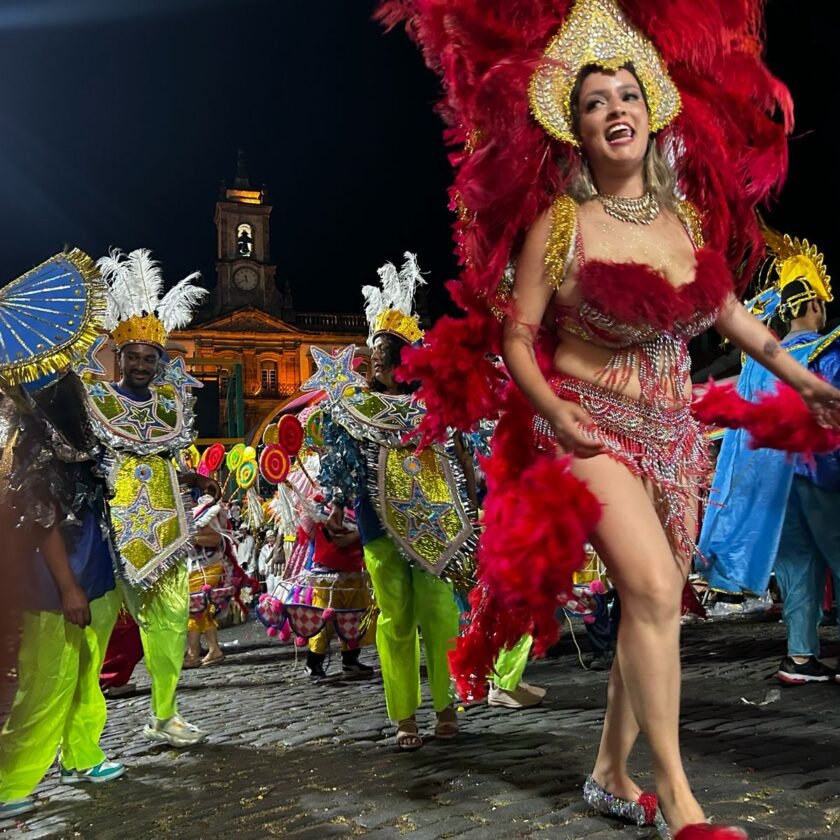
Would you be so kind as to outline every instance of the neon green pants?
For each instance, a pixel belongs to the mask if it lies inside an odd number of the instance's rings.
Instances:
[[[121,597],[116,589],[90,603],[92,624],[83,629],[65,621],[61,613],[48,611],[26,612],[24,616],[18,662],[18,684],[11,711],[0,734],[0,802],[26,797],[31,793],[52,765],[60,746],[62,765],[67,769],[86,770],[102,762],[105,756],[98,744],[106,719],[106,703],[99,686],[99,675],[110,635],[120,607]]]
[[[183,664],[189,614],[189,590],[187,569],[183,562],[165,573],[151,589],[141,594],[139,606],[139,617],[140,631],[146,666],[151,678],[151,707],[153,716],[161,720],[166,720],[177,713],[176,691]]]
[[[365,559],[380,613],[376,630],[376,642],[380,658],[388,715],[396,722],[413,716],[421,703],[420,682],[420,653],[418,627],[422,632],[429,683],[435,711],[441,711],[453,701],[447,653],[453,646],[459,630],[459,612],[454,596],[452,585],[409,564],[389,537],[383,536],[364,546]]]
[[[493,683],[499,688],[506,691],[512,691],[519,685],[525,670],[533,643],[533,637],[526,634],[510,649],[504,649],[498,654],[495,665],[495,672],[491,678]]]

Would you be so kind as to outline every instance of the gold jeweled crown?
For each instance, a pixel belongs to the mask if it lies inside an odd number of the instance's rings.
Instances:
[[[422,340],[424,333],[418,323],[418,316],[413,313],[415,291],[418,285],[425,285],[415,255],[405,251],[403,265],[398,271],[392,263],[388,262],[378,269],[381,287],[369,286],[363,287],[362,292],[366,302],[365,313],[369,326],[369,338],[368,342],[371,346],[377,335],[387,333],[397,336],[410,344],[414,344]]]
[[[577,0],[564,24],[550,42],[538,68],[531,78],[529,96],[533,114],[550,136],[578,147],[579,142],[573,131],[571,95],[580,72],[585,66],[593,65],[614,72],[629,64],[643,87],[650,114],[650,132],[657,132],[674,120],[681,110],[681,98],[657,49],[639,30],[631,26],[614,0]]]
[[[193,281],[200,278],[200,272],[193,272],[163,295],[164,281],[158,262],[153,259],[148,249],[137,249],[126,254],[114,248],[108,256],[101,258],[97,264],[107,284],[108,311],[105,326],[111,333],[118,350],[130,343],[149,344],[164,352],[169,331],[187,326],[191,321],[194,308],[208,293],[206,289],[193,285]]]
[[[158,317],[153,314],[143,316],[132,316],[118,324],[111,332],[112,337],[118,349],[127,344],[134,343],[151,344],[163,351],[167,340],[168,332]]]

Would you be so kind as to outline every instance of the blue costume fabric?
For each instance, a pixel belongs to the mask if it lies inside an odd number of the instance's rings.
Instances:
[[[792,458],[782,451],[766,449],[748,449],[749,434],[742,430],[727,430],[724,435],[708,505],[699,541],[701,571],[707,576],[710,588],[731,593],[749,592],[759,594],[766,590],[775,562],[794,474],[803,475],[826,489],[840,488],[840,465],[836,453],[816,457],[812,463]],[[794,358],[836,385],[840,383],[840,330],[826,337],[812,332],[798,331],[788,335],[780,344]],[[747,359],[738,381],[738,393],[751,401],[760,394],[773,391],[777,382],[776,377],[752,359]]]
[[[355,439],[339,424],[333,420],[328,412],[324,412],[323,430],[324,450],[320,458],[319,484],[323,487],[326,502],[336,501],[343,504],[349,499],[354,499],[354,513],[362,544],[366,545],[385,535],[385,531],[371,501],[368,491],[366,466],[360,443]]]

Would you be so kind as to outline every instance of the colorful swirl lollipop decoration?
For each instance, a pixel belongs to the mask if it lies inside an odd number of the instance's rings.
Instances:
[[[203,454],[203,461],[210,472],[214,472],[220,468],[225,458],[225,449],[223,444],[219,443],[214,443],[207,448]]]
[[[255,461],[250,460],[241,462],[236,471],[236,481],[239,488],[246,490],[251,487],[255,483],[257,476],[257,465]]]
[[[233,472],[237,470],[240,465],[243,461],[243,455],[245,448],[244,443],[237,443],[227,452],[226,459],[226,464],[229,470]]]
[[[290,469],[291,463],[289,456],[280,445],[274,444],[265,447],[260,457],[259,465],[261,474],[265,480],[272,484],[276,485],[282,483],[287,477]]]
[[[293,415],[284,415],[278,423],[278,443],[290,457],[296,457],[299,451],[304,437],[303,427],[297,417]]]

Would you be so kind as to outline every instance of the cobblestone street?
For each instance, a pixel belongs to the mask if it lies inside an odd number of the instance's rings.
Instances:
[[[578,793],[594,757],[608,676],[582,670],[568,632],[556,657],[531,664],[525,678],[550,690],[544,706],[520,712],[474,705],[460,714],[462,734],[456,742],[437,743],[431,738],[419,753],[398,753],[386,722],[380,679],[311,684],[294,649],[266,639],[262,626],[253,622],[223,632],[227,660],[221,666],[185,672],[179,694],[182,714],[211,733],[206,745],[183,751],[146,743],[140,735],[149,708],[148,677],[138,667],[136,695],[110,701],[104,744],[107,753],[130,766],[124,779],[102,786],[59,787],[55,772],[38,788],[39,810],[23,823],[0,823],[7,836],[132,840],[136,838],[350,838],[545,838],[572,840],[651,836],[592,815],[581,802]],[[716,820],[743,824],[754,838],[840,838],[840,738],[835,728],[840,698],[840,685],[782,688],[772,676],[784,650],[782,625],[772,620],[688,626],[684,630],[683,745],[687,768],[699,798]],[[643,745],[633,761],[640,784],[652,784]],[[431,729],[432,713],[427,706],[418,718],[423,730]],[[827,653],[838,653],[831,634]],[[330,664],[333,673],[340,669],[337,656]]]

